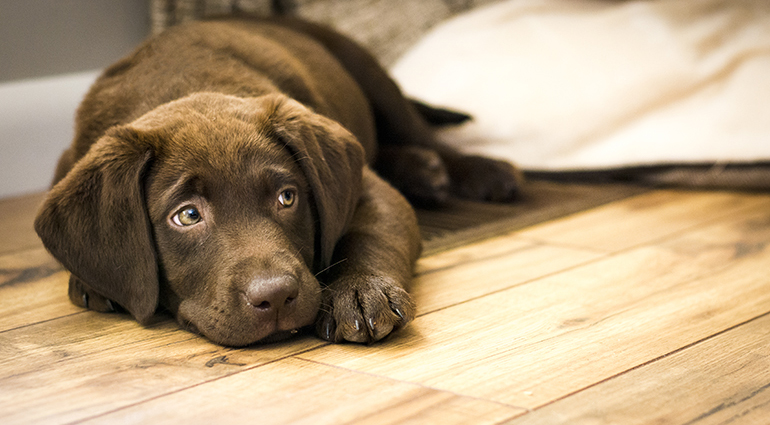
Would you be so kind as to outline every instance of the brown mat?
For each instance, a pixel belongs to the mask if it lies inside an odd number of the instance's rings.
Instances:
[[[523,189],[521,200],[511,204],[482,203],[456,200],[445,208],[433,210],[418,210],[417,214],[424,240],[424,256],[546,221],[554,219],[648,191],[649,188],[628,184],[584,184],[562,183],[535,180],[527,182]]]

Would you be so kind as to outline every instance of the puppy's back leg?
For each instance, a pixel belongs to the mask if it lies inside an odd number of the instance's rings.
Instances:
[[[324,45],[337,59],[356,81],[368,99],[374,113],[380,154],[375,164],[375,169],[411,201],[423,204],[441,204],[448,198],[448,191],[463,198],[492,201],[510,201],[517,196],[521,175],[507,162],[476,156],[466,156],[437,140],[429,120],[447,123],[453,120],[461,121],[468,118],[462,114],[444,113],[439,109],[408,100],[374,57],[353,41],[325,27],[303,21],[289,19],[286,24],[311,36]]]

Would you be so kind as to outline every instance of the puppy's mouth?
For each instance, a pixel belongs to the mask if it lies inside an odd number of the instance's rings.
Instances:
[[[308,305],[292,314],[280,318],[276,317],[266,320],[260,320],[252,314],[253,307],[221,311],[193,307],[196,303],[183,302],[176,314],[178,322],[183,329],[202,336],[220,345],[235,347],[242,347],[254,344],[272,343],[289,339],[303,333],[312,325],[317,314],[318,304],[315,309]],[[190,314],[204,311],[210,314]]]
[[[282,330],[278,329],[274,330],[264,337],[255,337],[249,341],[244,341],[239,337],[237,342],[233,339],[229,338],[222,339],[212,335],[206,335],[191,321],[183,319],[180,322],[181,327],[187,331],[204,337],[216,343],[227,346],[246,346],[254,344],[269,344],[288,340],[304,332],[303,328],[298,328],[286,330]]]
[[[198,335],[203,335],[195,324],[190,321],[186,319],[181,319],[179,321],[182,328],[187,331]]]

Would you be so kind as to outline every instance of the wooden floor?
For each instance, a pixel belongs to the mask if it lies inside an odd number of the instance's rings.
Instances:
[[[770,196],[719,192],[650,191],[649,192],[559,219],[423,258],[413,287],[420,314],[413,324],[383,342],[370,346],[327,344],[308,334],[284,343],[241,349],[222,348],[181,330],[167,318],[145,329],[125,316],[87,312],[70,304],[66,298],[67,275],[40,246],[30,228],[37,196],[0,202],[0,424],[33,423],[133,423],[206,424],[219,423],[396,424],[411,423],[460,424],[770,424]]]

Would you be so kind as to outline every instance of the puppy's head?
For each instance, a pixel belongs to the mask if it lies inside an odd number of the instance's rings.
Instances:
[[[353,136],[334,122],[312,112],[284,96],[274,95],[245,99],[204,92],[159,107],[126,126],[114,128],[101,138],[64,178],[52,188],[34,224],[47,249],[91,290],[122,305],[140,322],[146,323],[160,304],[170,310],[180,322],[224,345],[244,345],[312,323],[320,304],[320,288],[313,272],[329,265],[334,247],[347,228],[360,192],[363,151]]]

